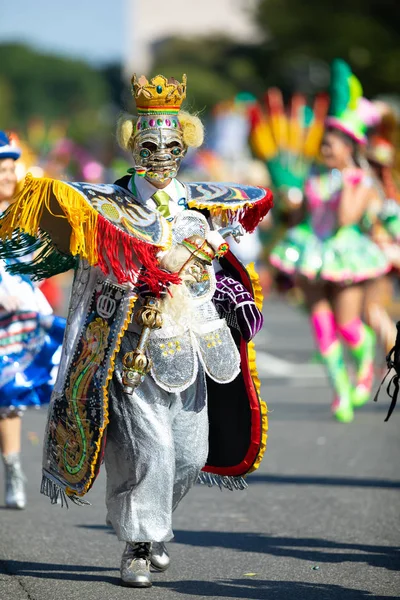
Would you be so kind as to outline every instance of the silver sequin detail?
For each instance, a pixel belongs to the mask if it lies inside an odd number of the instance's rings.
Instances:
[[[217,323],[217,327],[207,332],[200,334],[194,334],[200,351],[200,357],[206,372],[210,378],[219,383],[228,383],[236,378],[240,371],[240,356],[229,329],[225,322],[221,320]]]
[[[206,462],[208,451],[208,419],[206,403],[207,396],[204,373],[201,368],[195,383],[182,393],[169,393],[161,389],[149,374],[132,395],[124,393],[121,381],[122,356],[135,347],[137,337],[129,333],[124,336],[116,364],[116,368],[109,388],[110,410],[110,422],[108,426],[105,459],[107,474],[107,497],[108,519],[112,524],[120,540],[129,542],[150,541],[167,541],[172,538],[172,512],[197,480],[201,469]]]
[[[219,320],[219,315],[217,310],[212,302],[206,302],[199,306],[196,311],[195,316],[196,323],[201,323]]]
[[[154,336],[151,338],[148,348],[148,354],[153,362],[151,373],[156,383],[165,390],[169,392],[178,391],[182,391],[189,387],[194,382],[198,372],[198,365],[197,354],[193,345],[190,332],[188,331],[178,337],[176,336],[163,338]]]
[[[205,237],[210,230],[206,218],[200,212],[196,211],[187,210],[178,214],[174,220],[172,233],[173,239],[173,244],[179,244],[185,239],[196,234]]]

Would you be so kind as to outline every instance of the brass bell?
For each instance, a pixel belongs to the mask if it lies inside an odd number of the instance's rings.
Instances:
[[[146,356],[144,352],[139,349],[136,349],[125,354],[122,360],[123,367],[122,380],[125,392],[130,393],[142,382],[146,374],[150,371],[152,364],[151,360]]]
[[[122,378],[125,393],[131,394],[135,388],[139,386],[151,369],[152,365],[152,361],[146,355],[146,350],[152,329],[153,330],[161,328],[163,323],[161,313],[159,307],[159,300],[152,297],[147,297],[145,303],[138,311],[136,315],[136,321],[142,328],[138,344],[136,349],[125,354],[122,360],[123,367]]]

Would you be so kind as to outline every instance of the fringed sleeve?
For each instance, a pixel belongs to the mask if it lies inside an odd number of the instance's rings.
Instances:
[[[35,279],[43,279],[73,268],[79,256],[87,259],[91,265],[97,261],[94,240],[96,221],[96,213],[73,188],[62,182],[46,178],[37,178],[27,175],[22,190],[18,193],[13,203],[0,219],[0,237],[2,241],[0,248],[0,258],[22,258],[35,254],[31,261],[21,261],[8,268],[11,272],[31,275]]]
[[[28,174],[22,190],[0,220],[0,258],[14,257],[19,258],[35,253],[34,259],[29,262],[22,262],[11,267],[14,273],[26,273],[37,279],[43,279],[65,271],[73,267],[78,258],[84,259],[92,266],[98,266],[105,275],[113,274],[118,283],[128,283],[146,282],[153,293],[158,294],[168,283],[180,283],[177,274],[169,273],[159,268],[157,255],[160,249],[157,245],[148,244],[118,227],[98,212],[72,184],[46,178],[34,178]]]

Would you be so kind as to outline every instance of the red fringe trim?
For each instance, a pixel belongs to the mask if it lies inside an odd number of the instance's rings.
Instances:
[[[133,239],[132,246],[139,261],[144,267],[140,274],[139,281],[141,283],[145,283],[149,286],[150,290],[158,296],[161,292],[165,291],[165,286],[172,284],[179,284],[181,281],[177,273],[173,273],[160,269],[157,256],[156,256],[160,249],[137,239]]]
[[[266,194],[264,198],[245,208],[240,211],[238,220],[247,233],[252,233],[273,206],[273,193],[268,189],[264,187]]]
[[[103,217],[99,214],[97,224],[97,243],[98,265],[105,275],[113,273],[119,283],[126,283],[127,281],[136,282],[138,271],[137,265],[129,274],[131,277],[123,270],[120,258],[120,253],[121,249],[120,245],[121,237],[128,235],[119,230]]]
[[[177,274],[168,272],[159,268],[157,255],[160,250],[158,246],[153,246],[137,239],[116,227],[99,214],[97,226],[98,265],[105,275],[113,273],[119,283],[123,284],[128,282],[137,285],[145,282],[157,297],[169,284],[179,284],[180,280]]]

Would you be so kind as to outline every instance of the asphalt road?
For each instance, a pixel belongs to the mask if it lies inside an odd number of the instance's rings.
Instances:
[[[278,303],[269,303],[266,308],[266,327],[258,341],[263,396],[268,402],[270,413],[270,432],[268,449],[261,468],[249,480],[249,490],[242,492],[227,492],[196,486],[177,512],[175,519],[175,541],[170,544],[172,564],[168,572],[154,576],[155,586],[146,590],[127,589],[119,586],[119,560],[123,547],[105,524],[104,479],[102,474],[89,496],[92,506],[61,509],[39,495],[41,443],[45,414],[41,411],[30,412],[24,419],[23,446],[29,503],[25,511],[0,510],[0,600],[118,600],[142,597],[158,600],[205,598],[292,600],[346,600],[400,598],[400,408],[389,423],[383,423],[389,401],[383,393],[379,405],[372,403],[360,410],[353,425],[334,423],[329,414],[330,393],[320,364],[309,364],[312,346],[305,319],[301,314]]]

